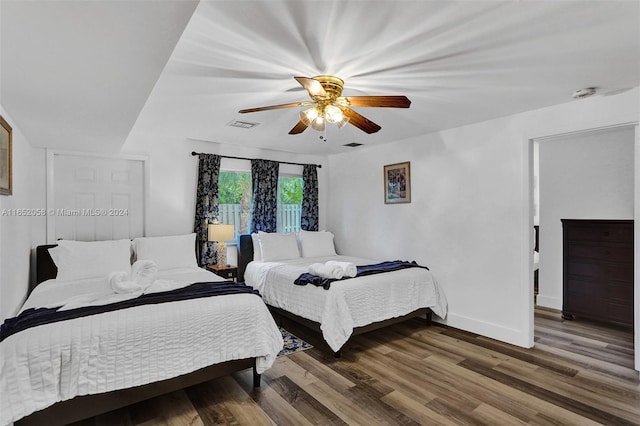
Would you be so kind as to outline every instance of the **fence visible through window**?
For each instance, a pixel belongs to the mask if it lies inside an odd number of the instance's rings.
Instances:
[[[297,204],[279,204],[277,210],[277,228],[278,232],[296,232],[300,230],[301,218],[301,205]]]

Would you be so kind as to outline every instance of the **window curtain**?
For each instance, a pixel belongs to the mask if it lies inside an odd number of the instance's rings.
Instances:
[[[308,231],[319,231],[318,216],[318,186],[317,169],[316,165],[306,164],[303,169],[303,193],[301,211],[301,229]]]
[[[251,228],[252,232],[276,232],[277,228],[277,204],[279,163],[274,161],[255,159],[251,161],[251,166],[253,193],[253,198]]]
[[[194,231],[197,235],[197,239],[200,245],[200,257],[199,261],[201,266],[205,266],[213,263],[217,263],[216,246],[215,242],[208,242],[208,230],[207,225],[219,219],[218,184],[221,157],[213,154],[199,154],[199,164],[194,226]]]

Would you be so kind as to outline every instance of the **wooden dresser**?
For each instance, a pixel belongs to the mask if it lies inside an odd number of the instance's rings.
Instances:
[[[563,305],[562,316],[566,319],[573,319],[573,315],[625,326],[633,327],[634,271],[633,220],[583,220],[563,219]]]

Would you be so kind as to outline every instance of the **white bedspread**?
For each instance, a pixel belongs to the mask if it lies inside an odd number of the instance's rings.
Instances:
[[[333,351],[338,351],[351,336],[353,328],[404,315],[420,308],[429,308],[442,319],[446,316],[447,304],[444,294],[429,271],[422,268],[412,268],[333,282],[329,290],[312,285],[300,286],[294,285],[293,281],[307,271],[310,264],[332,260],[347,262],[363,265],[378,263],[379,261],[342,256],[318,258],[304,258],[275,262],[250,262],[245,272],[246,283],[259,290],[265,303],[282,309],[313,321],[320,323],[324,338]]]
[[[220,296],[141,306],[35,327],[14,334],[0,343],[0,424],[5,425],[54,403],[80,395],[101,393],[156,382],[192,372],[204,367],[230,360],[257,357],[257,370],[260,374],[271,366],[283,345],[282,336],[262,300],[253,294]],[[100,292],[108,288],[106,279],[67,282],[48,281],[39,285],[28,299],[23,309],[60,303],[83,292]],[[188,283],[203,281],[219,281],[223,279],[198,267],[161,272],[157,278]]]

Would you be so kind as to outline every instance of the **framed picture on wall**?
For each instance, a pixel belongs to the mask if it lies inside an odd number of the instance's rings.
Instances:
[[[407,203],[411,203],[411,187],[410,162],[404,162],[384,166],[384,198],[386,204]]]
[[[0,115],[0,195],[12,195],[12,128]]]

